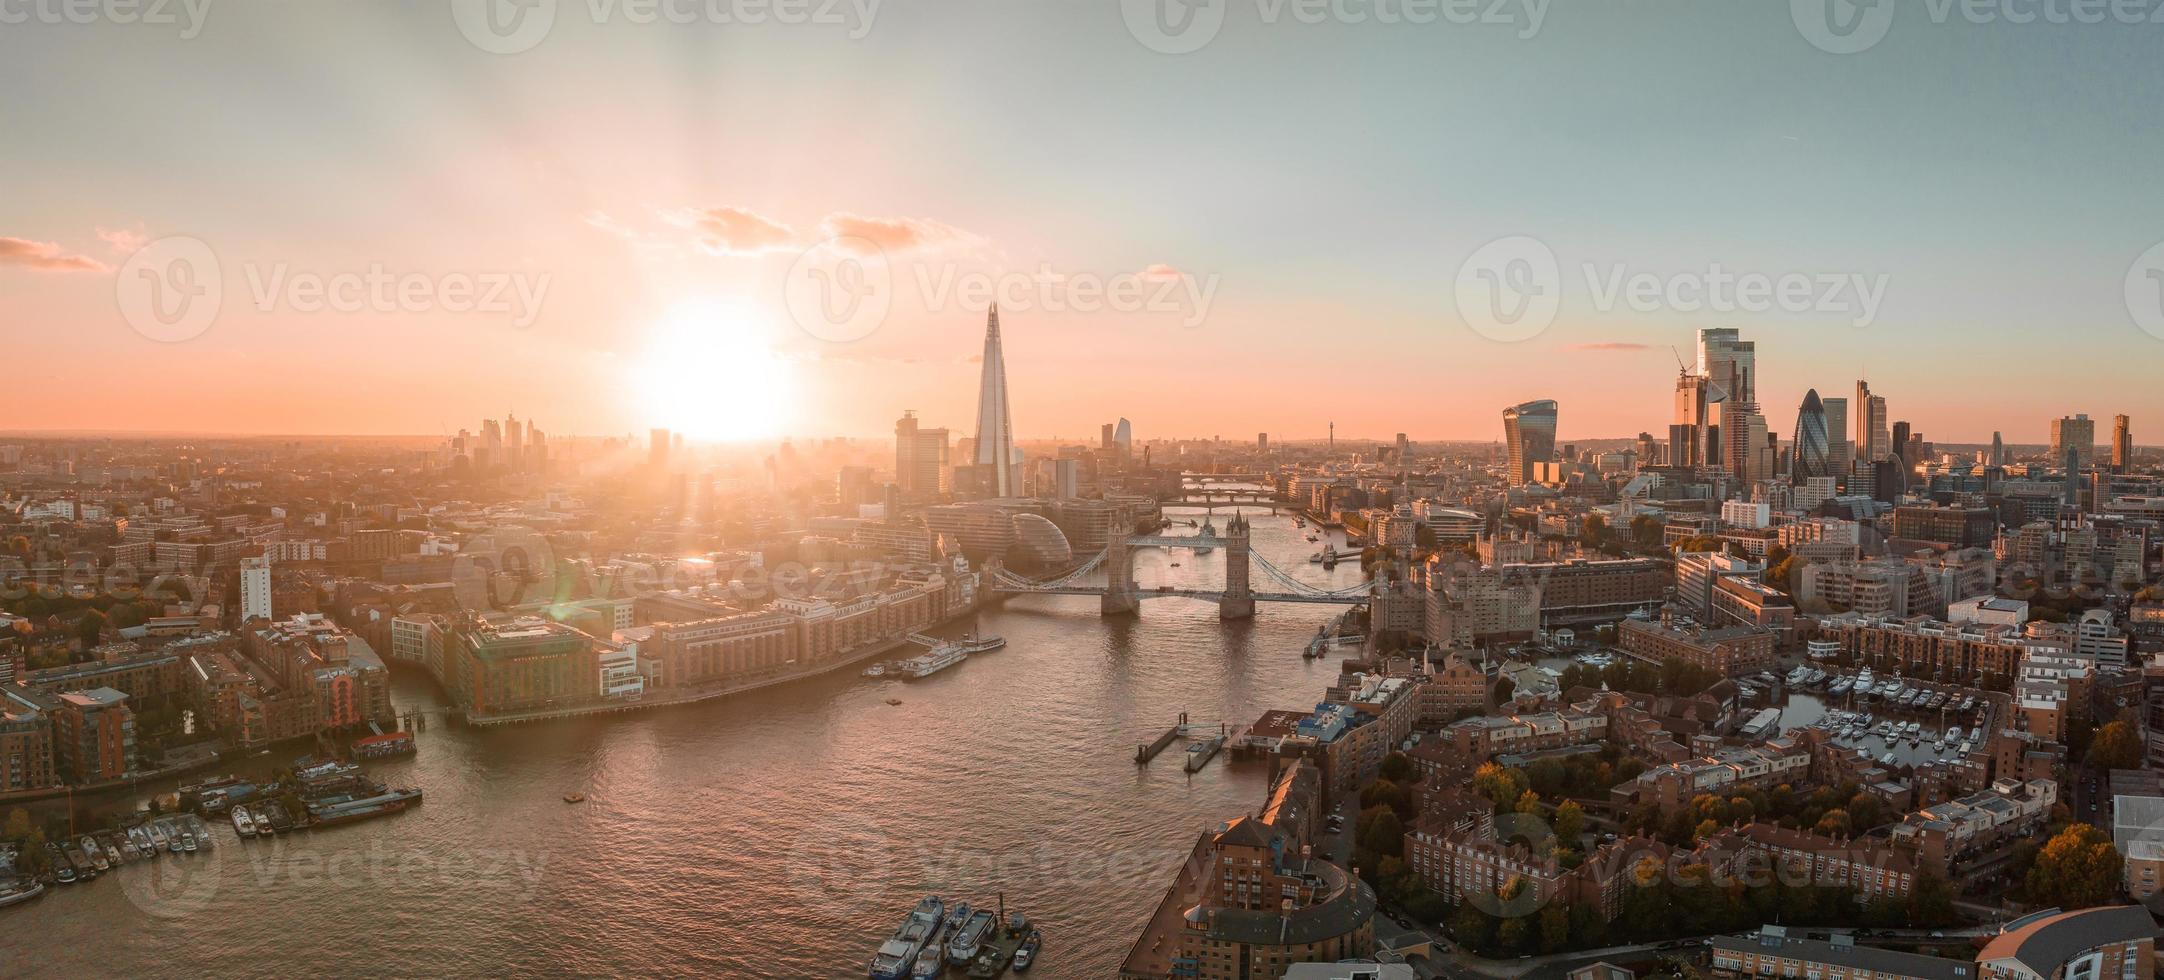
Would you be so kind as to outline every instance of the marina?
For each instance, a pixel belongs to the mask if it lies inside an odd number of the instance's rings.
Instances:
[[[1040,929],[1019,913],[1007,913],[1003,896],[991,908],[973,907],[965,901],[949,906],[940,896],[924,896],[904,917],[894,933],[880,944],[870,962],[867,974],[870,980],[930,980],[957,975],[972,978],[994,978],[1010,969],[1025,973],[1037,962],[1045,940]]]

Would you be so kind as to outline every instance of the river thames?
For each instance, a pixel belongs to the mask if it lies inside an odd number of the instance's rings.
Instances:
[[[747,695],[646,713],[484,731],[434,723],[419,735],[417,757],[368,765],[378,779],[425,790],[426,804],[403,815],[335,829],[244,842],[223,825],[214,852],[138,863],[0,914],[10,976],[359,976],[694,973],[730,977],[862,977],[872,951],[924,893],[984,906],[999,899],[1039,923],[1047,938],[1036,976],[1109,977],[1201,830],[1260,806],[1265,764],[1220,760],[1189,777],[1176,747],[1147,768],[1133,763],[1134,749],[1188,711],[1195,721],[1250,723],[1263,709],[1311,707],[1334,673],[1336,660],[1303,660],[1305,640],[1344,606],[1265,603],[1253,621],[1221,625],[1213,604],[1172,597],[1145,601],[1138,619],[1100,620],[1094,597],[1025,596],[979,614],[977,629],[1006,636],[1009,645],[914,684],[841,673]],[[1326,571],[1305,561],[1318,548],[1288,517],[1251,510],[1255,551],[1306,582],[1342,587],[1360,580],[1356,561]],[[1224,555],[1138,551],[1135,568],[1141,586],[1218,584]],[[399,706],[442,704],[425,676],[399,674],[394,693]],[[291,758],[251,759],[258,771]]]

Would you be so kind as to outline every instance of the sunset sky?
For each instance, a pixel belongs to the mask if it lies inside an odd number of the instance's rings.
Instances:
[[[1270,2],[1227,0],[1223,33],[1194,54],[1164,55],[1137,42],[1114,0],[882,3],[860,39],[857,25],[643,25],[567,0],[539,46],[513,55],[484,52],[459,31],[447,3],[222,3],[186,38],[172,25],[0,24],[0,335],[10,370],[0,429],[136,429],[282,433],[439,433],[511,410],[555,433],[605,434],[665,425],[711,436],[880,435],[903,409],[962,431],[973,416],[983,307],[918,294],[979,272],[1215,285],[1206,307],[1083,314],[1002,302],[1014,421],[1024,437],[1080,436],[1123,414],[1141,436],[1320,437],[1333,419],[1341,436],[1497,439],[1502,406],[1539,397],[1560,400],[1563,438],[1621,437],[1666,425],[1675,360],[1701,326],[1738,326],[1758,344],[1761,402],[1785,442],[1805,387],[1846,395],[1860,373],[1929,439],[2044,441],[2051,416],[2133,414],[2137,439],[2164,432],[2164,344],[2129,317],[2124,286],[2131,265],[2164,237],[2163,153],[2164,26],[1935,23],[1907,7],[1882,44],[1856,55],[1829,54],[1806,42],[1783,3],[1554,4],[1531,39],[1520,25],[1265,23]],[[1866,327],[1844,315],[1602,310],[1586,289],[1585,266],[1662,276],[1706,270],[1885,276],[1884,304]],[[517,277],[547,286],[534,316],[385,308],[343,313],[256,302],[262,282],[377,268],[399,275]],[[1467,327],[1452,299],[1460,264],[1488,241],[1537,237],[1561,259],[1566,292],[1557,322],[1529,341],[1498,343]],[[896,288],[892,311],[867,338],[823,341],[792,321],[783,286],[804,247],[840,233],[883,245]],[[134,249],[168,235],[202,239],[216,256],[224,300],[208,329],[179,343],[153,340],[121,314],[115,288]]]

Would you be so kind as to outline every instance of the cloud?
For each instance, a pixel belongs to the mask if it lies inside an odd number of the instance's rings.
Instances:
[[[97,236],[109,246],[115,254],[130,255],[142,248],[149,240],[148,234],[142,223],[137,223],[133,228],[109,229],[100,226],[96,230]]]
[[[1646,351],[1657,349],[1652,345],[1627,342],[1597,342],[1575,344],[1570,346],[1569,350],[1586,351],[1621,351],[1625,352]]]
[[[745,208],[724,207],[707,209],[687,209],[668,216],[672,222],[694,230],[699,247],[715,255],[753,255],[789,248],[796,244],[796,233],[789,227]]]
[[[929,219],[868,217],[839,211],[825,218],[821,227],[825,237],[839,239],[860,239],[888,254],[935,250],[953,246],[973,246],[983,242],[981,236]],[[842,248],[868,254],[872,250],[857,242],[844,241],[837,244]]]
[[[0,266],[20,266],[42,271],[78,271],[103,272],[109,269],[104,263],[85,255],[68,252],[56,243],[41,242],[20,238],[0,236]]]
[[[1185,277],[1185,273],[1173,266],[1163,263],[1154,263],[1145,268],[1140,274],[1142,278],[1155,281],[1176,281]]]

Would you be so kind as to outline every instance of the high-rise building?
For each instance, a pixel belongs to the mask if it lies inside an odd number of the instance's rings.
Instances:
[[[1267,453],[1269,450],[1269,437],[1267,433],[1258,433],[1257,438],[1257,450],[1261,453]]]
[[[1994,430],[1988,463],[1989,467],[2002,468],[2006,465],[2007,457],[2001,432]]]
[[[1756,412],[1755,393],[1755,343],[1740,340],[1740,332],[1734,328],[1706,328],[1699,331],[1697,373],[1706,379],[1708,412],[1703,452],[1707,465],[1728,465],[1733,472],[1739,470],[1738,462],[1748,457],[1748,450],[1741,448],[1737,436],[1748,425],[1731,422],[1731,416],[1746,416]]]
[[[997,307],[995,303],[989,311],[982,358],[982,369],[974,457],[974,464],[988,467],[986,488],[992,496],[1004,498],[1019,495],[1012,427]]]
[[[2119,473],[2127,473],[2132,466],[2133,446],[2130,425],[2130,416],[2123,414],[2115,415],[2112,442],[2112,471]]]
[[[2071,446],[2075,451],[2073,469],[2086,471],[2093,465],[2095,445],[2094,421],[2085,414],[2079,414],[2054,420],[2051,425],[2051,441],[2050,458],[2056,464],[2068,459],[2066,449]]]
[[[241,558],[240,565],[240,620],[244,623],[252,619],[269,620],[273,618],[271,559],[260,557]]]
[[[1133,453],[1133,442],[1132,427],[1129,420],[1123,417],[1118,420],[1115,427],[1113,439],[1113,446],[1117,454],[1124,458],[1131,458]]]
[[[913,412],[905,411],[904,416],[896,422],[896,452],[895,483],[899,491],[905,494],[935,495],[948,490],[950,441],[948,430],[921,428]]]
[[[1859,402],[1858,433],[1858,462],[1873,463],[1889,458],[1893,451],[1886,399],[1882,396],[1868,394],[1868,388],[1860,383],[1859,387],[1864,393]]]
[[[1838,478],[1847,472],[1854,453],[1848,427],[1849,401],[1846,397],[1823,398],[1821,402],[1827,439],[1828,475]]]
[[[1808,390],[1799,409],[1793,444],[1794,455],[1790,474],[1791,482],[1798,486],[1806,486],[1811,478],[1833,476],[1831,443],[1828,433],[1830,420],[1816,389]]]
[[[1531,482],[1534,464],[1552,461],[1554,454],[1559,404],[1551,399],[1524,403],[1504,410],[1503,415],[1507,448],[1510,485],[1517,486]]]
[[[1905,464],[1912,466],[1917,462],[1907,456],[1911,432],[1911,425],[1905,420],[1892,423],[1891,430],[1891,438],[1889,444],[1889,453],[1901,456]]]
[[[1670,429],[1668,464],[1675,467],[1700,467],[1710,463],[1707,451],[1708,432],[1709,390],[1707,377],[1681,370],[1678,376],[1675,399],[1675,413]]]

